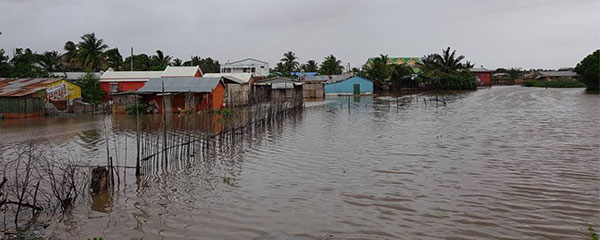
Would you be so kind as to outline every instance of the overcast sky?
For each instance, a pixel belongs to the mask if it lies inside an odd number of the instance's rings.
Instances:
[[[502,67],[553,68],[574,66],[585,56],[600,47],[600,0],[452,0],[425,1],[379,0],[184,0],[0,0],[0,47],[11,53],[13,48],[28,47],[36,51],[61,50],[67,40],[77,41],[84,33],[94,32],[111,47],[118,47],[124,56],[129,55],[129,48],[133,46],[136,52],[152,53],[159,48],[167,54],[186,60],[192,55],[214,58],[222,62],[233,61],[248,57],[252,57],[275,64],[284,52],[290,50],[295,52],[302,62],[311,59],[321,62],[326,55],[333,54],[346,64],[350,62],[352,66],[360,66],[369,58],[383,53],[392,56],[422,56],[450,46],[475,64],[491,68]]]

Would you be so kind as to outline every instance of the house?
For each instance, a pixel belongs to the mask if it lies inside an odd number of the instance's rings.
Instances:
[[[255,84],[257,95],[262,96],[266,99],[273,101],[278,101],[297,100],[302,101],[303,96],[302,95],[302,82],[294,81],[293,79],[281,77],[277,77],[273,78],[270,78],[266,80],[257,82]]]
[[[73,100],[81,99],[81,87],[63,79],[57,78],[0,78],[0,113],[5,118],[17,118],[38,117],[46,114],[46,106],[55,108],[62,111],[69,111],[73,105]]]
[[[340,80],[326,82],[324,86],[324,90],[326,95],[350,95],[373,94],[373,81],[368,79],[357,76],[349,76],[349,77],[338,79]]]
[[[422,71],[420,67],[421,67],[422,62],[420,58],[418,57],[389,57],[388,60],[388,64],[393,65],[404,65],[411,68],[412,69],[414,73],[421,73]],[[367,60],[367,64],[371,64],[374,59],[375,58],[370,58]]]
[[[303,85],[303,98],[325,98],[325,91],[324,87],[326,82],[337,82],[344,79],[348,78],[353,75],[345,74],[340,75],[323,75],[305,76],[300,78],[304,84]]]
[[[103,73],[100,79],[100,89],[105,92],[105,100],[112,99],[111,94],[127,92],[134,92],[141,88],[150,78],[159,78],[163,77],[166,78],[189,77],[201,77],[204,75],[198,66],[169,66],[163,71],[114,71],[110,69]]]
[[[222,78],[226,86],[226,95],[225,97],[226,105],[231,106],[236,106],[247,105],[253,95],[254,78],[253,74],[249,73],[207,73],[204,77],[218,78]]]
[[[551,81],[553,81],[559,79],[573,80],[577,80],[578,74],[572,71],[568,70],[569,71],[542,71],[538,72],[533,75],[536,80]]]
[[[242,60],[231,62],[226,63],[220,65],[220,73],[251,73],[255,77],[261,79],[266,79],[269,75],[269,64],[266,62],[258,60],[251,58],[247,58]]]
[[[222,78],[218,77],[167,77],[163,78],[150,78],[143,87],[135,92],[141,96],[141,100],[146,104],[153,106],[160,112],[164,111],[169,112],[193,112],[205,110],[217,110],[223,108],[225,89],[225,85]]]
[[[474,75],[480,87],[481,86],[491,86],[492,84],[492,71],[488,69],[484,68],[483,69],[483,66],[479,68],[475,68],[471,69],[471,71]]]

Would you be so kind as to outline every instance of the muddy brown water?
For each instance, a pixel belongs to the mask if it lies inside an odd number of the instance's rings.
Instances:
[[[588,224],[600,229],[600,96],[586,94],[580,89],[542,89],[510,86],[486,89],[470,92],[439,94],[446,103],[422,102],[434,96],[425,94],[396,97],[383,96],[352,98],[329,98],[323,102],[308,102],[304,112],[237,144],[236,148],[226,149],[212,160],[202,160],[176,170],[136,180],[131,171],[115,195],[96,197],[80,204],[60,221],[54,220],[46,230],[48,235],[66,239],[84,239],[96,237],[107,239],[586,239]],[[71,118],[50,118],[0,122],[0,151],[5,155],[21,141],[44,139],[57,151],[73,151],[82,163],[93,164],[105,161],[104,123],[116,136],[120,146],[129,144],[127,165],[133,166],[134,119],[124,120],[123,116],[95,116]]]

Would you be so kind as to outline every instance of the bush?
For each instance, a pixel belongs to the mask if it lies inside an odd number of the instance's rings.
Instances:
[[[535,87],[554,88],[584,88],[587,86],[586,85],[580,82],[572,80],[564,79],[557,79],[559,80],[552,81],[530,80],[525,80],[522,85],[526,87]]]
[[[147,105],[142,103],[131,103],[126,106],[126,112],[127,114],[134,115],[138,113],[139,112],[140,114],[144,114],[147,107]]]
[[[439,73],[431,76],[430,83],[432,88],[442,90],[473,90],[477,89],[477,82],[473,74],[469,72],[465,71],[463,72]]]
[[[587,86],[588,91],[596,91],[600,90],[599,83],[600,85],[600,49],[595,51],[587,56],[575,67],[574,71],[580,76],[580,80]]]

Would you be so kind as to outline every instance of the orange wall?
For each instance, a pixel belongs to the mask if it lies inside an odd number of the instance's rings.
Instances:
[[[217,110],[221,109],[223,105],[225,90],[225,86],[221,83],[219,83],[212,93],[212,109]]]
[[[492,84],[492,76],[491,72],[484,72],[480,73],[475,73],[475,74],[481,81],[480,85],[483,86],[491,86]]]
[[[123,92],[136,91],[142,87],[143,87],[146,82],[144,81],[137,81],[133,82],[117,82],[118,86],[119,92]],[[100,84],[100,88],[104,93],[105,91],[105,99],[111,99],[110,90],[110,84],[112,83],[106,82],[101,82]]]

